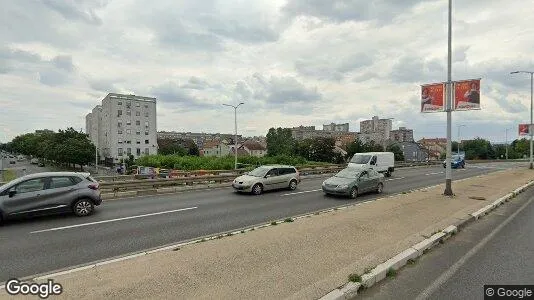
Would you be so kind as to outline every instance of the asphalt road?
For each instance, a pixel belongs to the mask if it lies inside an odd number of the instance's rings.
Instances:
[[[357,299],[469,299],[484,299],[484,285],[500,284],[505,285],[534,285],[534,216],[534,188],[530,188],[526,193],[500,207],[487,216],[469,225],[446,242],[423,256],[413,265],[401,269],[397,276],[367,290],[354,298]]]
[[[323,178],[310,178],[303,181],[295,191],[275,191],[256,196],[237,194],[228,188],[199,191],[190,191],[177,194],[150,196],[109,201],[104,202],[91,217],[80,218],[68,215],[47,217],[7,222],[0,230],[0,283],[14,277],[19,278],[105,259],[204,236],[238,229],[243,227],[333,207],[357,201],[364,201],[379,197],[374,194],[364,195],[355,200],[324,196],[320,189]],[[445,170],[441,167],[429,167],[427,168],[399,169],[386,183],[382,197],[408,190],[443,183]],[[491,172],[514,165],[513,163],[501,164],[472,165],[460,170],[453,170],[453,179],[465,178]]]

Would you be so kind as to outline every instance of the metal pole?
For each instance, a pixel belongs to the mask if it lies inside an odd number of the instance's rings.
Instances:
[[[533,137],[534,137],[532,128],[533,120],[533,77],[534,73],[532,72],[530,72],[531,78],[531,102],[530,121],[529,131],[530,137],[530,164],[529,168],[532,169],[534,168],[533,163]]]
[[[98,143],[99,145],[98,141],[99,137],[98,130],[97,128],[96,138],[95,155],[95,174],[98,174]]]
[[[458,157],[460,154],[460,130],[461,126],[458,126],[458,139],[457,152]]]
[[[237,139],[237,107],[234,107],[235,112],[234,116],[235,122],[235,137],[234,141],[235,163],[235,170],[237,170],[237,158],[238,154]]]
[[[449,0],[448,17],[448,58],[447,99],[446,103],[447,117],[447,136],[446,159],[446,179],[445,186],[444,195],[451,196],[453,195],[452,186],[451,151],[452,153],[451,144],[451,135],[452,113],[452,70],[451,72],[452,66],[452,0]]]
[[[505,157],[507,161],[508,159],[508,142],[507,137],[508,127],[505,131]]]

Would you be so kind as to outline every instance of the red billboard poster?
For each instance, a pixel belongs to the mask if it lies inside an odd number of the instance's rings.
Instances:
[[[454,92],[455,90],[454,99],[454,110],[480,110],[480,79],[469,80],[459,81],[454,83]]]
[[[529,135],[529,124],[519,124],[519,136],[524,136]]]
[[[445,84],[441,83],[434,83],[436,84],[421,85],[421,112],[425,113],[432,112],[440,112],[444,111],[445,86]]]

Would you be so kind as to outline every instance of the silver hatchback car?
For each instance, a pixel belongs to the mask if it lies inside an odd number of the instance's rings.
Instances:
[[[233,189],[239,192],[246,192],[258,195],[267,190],[281,189],[286,188],[292,190],[294,190],[301,181],[299,172],[294,166],[282,165],[264,165],[253,170],[243,175],[238,177],[232,182]]]
[[[98,206],[102,203],[101,194],[98,182],[87,173],[71,172],[43,172],[24,176],[0,186],[0,221],[19,216],[27,216],[48,214],[62,212],[72,212],[78,216],[86,216],[91,214],[94,210],[94,206]]]

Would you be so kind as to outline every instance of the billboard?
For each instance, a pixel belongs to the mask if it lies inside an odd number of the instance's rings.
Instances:
[[[445,84],[441,83],[434,83],[436,84],[421,85],[421,112],[425,113],[434,112],[443,112],[444,110],[445,88]]]
[[[520,136],[524,136],[529,135],[529,124],[519,124],[519,129],[518,127],[519,135]]]
[[[480,79],[475,79],[471,80],[458,81],[454,83],[454,110],[480,110]]]

